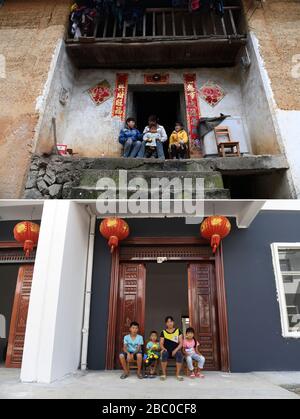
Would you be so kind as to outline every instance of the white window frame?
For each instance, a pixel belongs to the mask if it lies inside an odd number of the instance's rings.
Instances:
[[[281,271],[279,253],[280,250],[293,250],[298,249],[300,252],[300,243],[272,243],[271,246],[273,259],[273,263],[276,282],[277,291],[278,299],[280,310],[281,321],[282,331],[282,336],[285,338],[291,338],[300,339],[300,332],[291,332],[289,329],[289,323],[285,292],[284,286],[283,275]]]

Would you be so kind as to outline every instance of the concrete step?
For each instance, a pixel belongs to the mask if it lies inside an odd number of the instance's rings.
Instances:
[[[104,179],[109,179],[115,183],[117,192],[127,192],[128,183],[136,179],[143,180],[144,184],[140,190],[144,192],[161,192],[163,188],[167,188],[169,184],[159,183],[164,181],[173,182],[179,190],[174,194],[171,187],[171,199],[178,198],[182,199],[187,188],[191,187],[190,196],[196,197],[196,188],[197,184],[201,186],[198,181],[203,179],[204,185],[204,196],[208,199],[226,199],[230,198],[229,191],[224,189],[222,177],[221,173],[210,171],[200,172],[178,171],[165,171],[131,170],[126,172],[118,170],[105,170],[85,169],[81,176],[79,185],[72,188],[72,199],[97,199],[100,193],[106,190],[106,186],[102,183]]]
[[[85,169],[116,170],[169,171],[207,172],[218,171],[224,174],[232,175],[245,174],[262,174],[277,171],[283,171],[289,168],[286,158],[282,155],[263,155],[257,156],[249,155],[245,155],[240,157],[229,157],[225,158],[217,157],[211,157],[199,159],[175,160],[144,159],[120,158],[107,158],[87,159],[89,158],[80,159]]]

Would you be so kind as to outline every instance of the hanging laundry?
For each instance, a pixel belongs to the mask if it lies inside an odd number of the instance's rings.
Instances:
[[[71,25],[71,32],[75,40],[82,36],[92,36],[94,31],[94,22],[97,15],[96,4],[96,0],[86,0],[82,1],[79,0],[71,6],[71,13],[70,17]]]
[[[230,117],[230,115],[225,115],[221,113],[219,117],[201,117],[199,121],[198,128],[198,135],[201,142],[203,142],[205,136],[210,132],[214,130],[214,128],[221,124],[226,118]]]
[[[189,5],[189,10],[194,11],[196,11],[200,9],[201,4],[200,0],[190,0]]]

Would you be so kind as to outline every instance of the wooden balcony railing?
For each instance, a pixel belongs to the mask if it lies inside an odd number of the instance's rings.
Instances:
[[[136,26],[128,26],[127,21],[120,25],[113,15],[105,15],[101,16],[96,20],[94,30],[94,36],[85,38],[81,38],[77,41],[69,39],[69,42],[94,41],[98,42],[113,41],[118,42],[122,41],[129,42],[145,42],[153,40],[182,40],[187,39],[191,40],[216,38],[215,39],[245,38],[247,33],[242,11],[241,7],[237,6],[229,6],[225,8],[225,13],[223,18],[216,15],[213,11],[192,13],[184,9],[165,9],[159,8],[147,9],[141,21]]]

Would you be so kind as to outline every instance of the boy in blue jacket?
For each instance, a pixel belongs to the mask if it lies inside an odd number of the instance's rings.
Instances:
[[[124,146],[124,152],[123,157],[129,157],[133,158],[137,157],[141,147],[142,141],[142,135],[136,127],[136,122],[134,118],[127,118],[125,127],[121,130],[119,138],[119,142]]]

